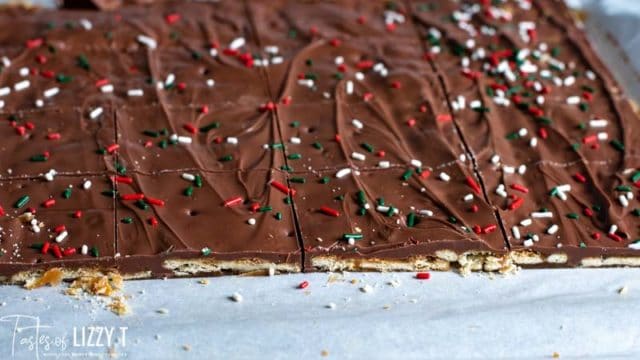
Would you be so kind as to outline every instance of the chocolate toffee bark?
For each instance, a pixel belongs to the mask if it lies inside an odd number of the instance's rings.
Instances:
[[[0,280],[11,282],[22,282],[50,267],[63,267],[65,277],[72,278],[85,274],[90,274],[114,268],[115,245],[114,200],[110,193],[113,187],[109,178],[105,176],[58,176],[50,181],[43,179],[17,179],[0,181],[0,196],[2,207],[0,225]]]
[[[469,186],[474,179],[456,162],[434,168],[430,171],[418,173],[412,168],[399,167],[357,171],[348,168],[314,173],[291,173],[289,181],[296,184],[297,193],[294,202],[304,245],[307,268],[319,270],[375,270],[379,271],[428,269],[445,270],[452,264],[468,269],[493,271],[508,267],[509,263],[503,256],[507,251],[498,222],[492,210],[484,201],[476,186]]]
[[[138,274],[142,276],[179,275],[192,275],[198,273],[207,273],[264,271],[293,272],[301,271],[302,255],[296,236],[291,200],[296,192],[287,186],[285,173],[275,170],[253,170],[249,171],[205,172],[198,171],[182,172],[169,172],[153,175],[133,174],[129,177],[122,177],[117,181],[116,212],[117,224],[116,263],[121,272]]]
[[[637,119],[619,88],[559,0],[489,2],[453,1],[276,1],[161,2],[124,7],[132,2],[93,2],[109,12],[7,9],[0,12],[0,117],[5,123],[1,158],[0,200],[3,207],[0,270],[4,280],[18,282],[47,267],[63,266],[70,275],[117,268],[129,277],[164,276],[253,271],[446,269],[455,264],[467,269],[501,270],[513,262],[524,265],[583,266],[638,265],[639,212],[635,194],[640,186]]]

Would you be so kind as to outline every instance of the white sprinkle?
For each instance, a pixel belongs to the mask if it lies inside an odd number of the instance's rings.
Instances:
[[[250,225],[254,225],[256,224],[256,220],[255,218],[252,218],[248,219],[247,223]]]
[[[545,101],[545,100],[544,96],[540,95],[536,97],[536,103],[539,105],[544,105]]]
[[[367,158],[366,157],[364,154],[356,152],[353,152],[351,155],[352,158],[356,160],[363,161]]]
[[[360,288],[361,292],[366,293],[372,293],[374,289],[373,288],[371,285],[367,284]]]
[[[388,161],[381,161],[378,163],[378,167],[383,168],[389,168],[390,166],[390,162]]]
[[[526,247],[530,247],[534,245],[534,243],[532,239],[528,239],[524,241],[523,244]]]
[[[500,160],[500,156],[496,154],[494,154],[491,158],[490,160],[492,164],[496,165],[499,164]]]
[[[68,232],[65,230],[60,233],[55,237],[55,241],[58,243],[62,242],[68,235]]]
[[[114,91],[114,86],[111,84],[107,84],[100,87],[100,91],[103,93],[110,93]]]
[[[603,141],[607,140],[608,138],[608,134],[605,132],[599,132],[597,135],[598,140]]]
[[[236,50],[244,46],[245,46],[246,42],[245,38],[241,37],[235,39],[228,45],[229,49],[234,50]]]
[[[525,128],[521,128],[520,130],[519,128],[518,134],[520,137],[524,137],[528,134],[528,130]]]
[[[28,88],[29,86],[30,88],[30,81],[28,80],[24,80],[14,84],[14,90],[16,91],[20,91]]]
[[[558,230],[559,229],[558,225],[554,224],[547,229],[547,234],[551,235],[555,234]]]
[[[349,96],[350,95],[353,93],[354,89],[354,85],[352,81],[350,80],[346,82],[346,92]]]
[[[28,76],[30,72],[28,67],[22,67],[21,69],[20,67],[19,74],[20,76],[24,77]]]
[[[470,193],[466,195],[465,195],[463,199],[465,202],[469,202],[473,201],[474,197],[474,195]]]
[[[87,255],[88,253],[88,246],[86,245],[82,245],[81,248],[81,254],[83,255]]]
[[[85,190],[89,190],[91,187],[92,186],[92,182],[89,180],[85,180],[87,181],[84,181],[83,185],[83,189]]]
[[[9,94],[10,94],[11,90],[9,87],[2,87],[4,88],[0,88],[0,96],[5,96]]]
[[[152,38],[144,35],[138,35],[137,37],[137,41],[151,49],[155,49],[157,47],[157,43],[155,39]]]
[[[11,61],[8,57],[4,56],[1,59],[2,65],[6,68],[10,66],[11,65]]]
[[[590,127],[595,128],[602,128],[607,126],[608,125],[608,121],[603,119],[595,119],[589,121]]]
[[[576,96],[571,96],[566,99],[566,103],[569,105],[576,105],[580,103],[580,97]]]
[[[195,181],[196,178],[195,175],[188,173],[184,173],[181,175],[182,179],[189,181]]]
[[[290,140],[291,143],[296,144],[301,144],[301,139],[298,137],[291,137]]]
[[[335,177],[338,178],[343,178],[348,175],[351,174],[352,170],[349,168],[343,168],[336,173]]]
[[[518,227],[517,226],[513,226],[512,228],[512,232],[515,239],[520,239],[521,237],[521,235]]]
[[[334,303],[332,302],[328,304],[327,305],[326,307],[331,310],[337,309],[336,308],[337,305]]]
[[[503,165],[502,170],[503,168],[504,173],[509,174],[514,174],[515,172],[515,167],[506,165]]]
[[[5,102],[2,100],[0,100],[0,109],[4,108]]]
[[[83,19],[85,18],[79,20],[80,25],[86,30],[91,30],[93,26],[91,22],[87,19]]]
[[[270,277],[275,275],[276,270],[275,269],[273,266],[270,266],[268,270],[268,274]]]
[[[59,93],[59,89],[58,87],[54,87],[44,91],[43,94],[45,98],[49,98],[54,96],[58,94]]]
[[[44,101],[41,99],[37,99],[35,102],[35,106],[38,108],[42,108],[44,105]]]
[[[574,84],[576,79],[575,78],[574,76],[567,76],[563,81],[563,85],[566,86],[570,86]]]
[[[610,227],[608,234],[613,234],[617,232],[618,228],[618,226],[614,224]]]
[[[142,89],[130,89],[129,91],[128,89],[127,95],[130,97],[138,97],[143,96],[144,93]]]
[[[522,219],[524,220],[520,221],[520,225],[524,227],[530,226],[531,225],[533,221],[530,219]]]
[[[634,250],[640,250],[640,242],[636,242],[629,244],[628,247]]]
[[[193,139],[187,136],[178,136],[176,140],[177,140],[178,143],[183,144],[191,144]]]
[[[356,72],[355,75],[356,80],[360,81],[364,80],[365,76],[362,72]]]
[[[240,293],[236,292],[232,294],[230,298],[232,300],[235,302],[239,303],[243,301],[243,297]]]
[[[564,185],[559,185],[555,188],[559,191],[562,192],[566,192],[571,191],[571,185],[569,184],[562,184]]]
[[[53,181],[54,180],[54,176],[57,175],[57,171],[53,169],[50,169],[44,176],[45,180],[49,181]]]
[[[358,129],[362,129],[363,128],[363,124],[360,120],[356,119],[353,119],[352,121],[352,125]]]
[[[596,76],[594,72],[590,70],[589,70],[585,72],[585,76],[590,80],[592,80],[592,81],[596,79]]]
[[[505,185],[503,184],[499,184],[495,191],[496,194],[504,198],[506,198],[508,195],[506,191],[505,190]]]
[[[533,148],[535,148],[536,147],[538,143],[538,139],[536,137],[532,137],[529,142],[529,146]]]
[[[174,83],[175,79],[175,75],[173,73],[169,73],[171,74],[168,74],[165,80],[164,84],[165,86],[169,86]]]
[[[446,173],[445,172],[441,172],[439,175],[439,178],[443,181],[448,182],[450,180],[450,176]]]
[[[213,87],[215,85],[215,81],[212,79],[207,79],[206,81],[206,85],[209,87]]]
[[[523,175],[524,175],[527,169],[526,165],[524,164],[523,164],[519,166],[517,172],[518,170],[518,174]]]
[[[430,217],[434,215],[433,211],[427,209],[423,209],[418,211],[418,213],[421,215]]]
[[[238,143],[238,138],[236,137],[227,137],[226,140],[226,142],[230,144],[237,145]]]
[[[420,160],[414,159],[412,160],[411,160],[410,164],[415,167],[422,167],[422,162]]]
[[[103,108],[102,107],[98,107],[91,111],[89,115],[91,119],[95,119],[100,116],[103,112]]]
[[[626,208],[629,204],[629,202],[626,196],[624,195],[619,195],[619,197],[618,198],[621,205]]]
[[[532,218],[551,218],[553,217],[553,213],[548,211],[544,212],[532,212],[531,215]]]

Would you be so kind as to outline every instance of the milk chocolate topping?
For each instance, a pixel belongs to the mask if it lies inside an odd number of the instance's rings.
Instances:
[[[288,271],[320,269],[319,259],[335,261],[462,261],[463,255],[488,256],[529,265],[546,261],[574,266],[597,259],[620,265],[637,256],[640,209],[635,196],[640,185],[637,118],[620,89],[560,0],[512,1],[275,1],[171,2],[95,1],[81,10],[40,10],[4,9],[0,15],[0,114],[4,143],[0,146],[2,226],[0,241],[0,275],[52,266],[116,268],[130,274],[172,275],[169,261],[226,263],[224,270],[239,271],[241,264],[287,265]],[[213,270],[195,265],[182,273]]]

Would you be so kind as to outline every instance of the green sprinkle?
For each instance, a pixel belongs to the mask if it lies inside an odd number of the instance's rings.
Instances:
[[[268,212],[272,210],[272,206],[264,206],[260,208],[259,207],[258,211],[264,213],[264,212]]]
[[[290,205],[292,201],[291,197],[288,196],[284,198],[283,201],[285,204]]]
[[[585,248],[588,246],[583,242],[581,241],[579,245],[580,248]]]
[[[512,132],[514,133],[507,134],[506,137],[507,140],[514,140],[519,138],[520,137],[518,133],[516,132]]]
[[[121,222],[125,224],[129,224],[133,223],[133,219],[130,217],[126,217],[122,219]]]
[[[631,212],[634,216],[639,217],[640,217],[640,208],[637,208],[635,209]]]
[[[326,184],[330,182],[330,178],[327,176],[323,177],[320,180],[320,181],[322,184]]]
[[[319,150],[322,150],[323,148],[322,144],[318,142],[315,142],[311,145],[315,148]]]
[[[232,161],[233,160],[233,156],[231,155],[226,155],[222,157],[219,160],[219,161],[224,162]]]
[[[123,175],[127,173],[127,170],[125,166],[119,163],[116,163],[115,166],[116,169],[119,174]]]
[[[15,208],[21,208],[27,204],[29,202],[30,198],[28,195],[22,195],[14,205]]]
[[[284,149],[284,144],[282,143],[273,143],[272,145],[271,143],[271,148],[274,149]]]
[[[92,246],[91,250],[90,251],[91,255],[94,257],[99,257],[100,254],[98,248],[96,246]]]
[[[580,148],[581,147],[580,143],[573,143],[571,146],[573,150],[577,152]]]
[[[149,206],[144,200],[137,200],[135,203],[136,206],[142,210],[146,210],[150,207]]]
[[[625,149],[624,144],[618,140],[617,139],[613,139],[615,140],[610,141],[610,145],[614,147],[617,150],[621,152],[623,152]]]
[[[102,195],[108,197],[115,198],[117,194],[117,192],[115,190],[111,189],[109,190],[105,190],[101,192]]]
[[[165,138],[164,140],[161,140],[158,144],[159,147],[163,149],[166,149],[168,146],[168,142]]]
[[[195,175],[194,183],[196,187],[201,188],[203,184],[202,179],[203,178],[199,175]]]
[[[290,127],[294,128],[298,128],[300,126],[300,122],[298,121],[294,121],[290,123]]]
[[[402,180],[407,181],[410,179],[413,174],[413,170],[412,169],[408,169],[401,175]]]
[[[359,240],[363,239],[363,235],[358,233],[346,233],[342,235],[345,240],[351,240],[349,239],[355,240]]]
[[[193,186],[189,185],[183,192],[183,195],[189,197],[191,197],[193,194],[194,190]]]
[[[35,243],[31,245],[30,244],[29,248],[38,250],[42,249],[43,245],[43,243]]]
[[[64,84],[68,83],[72,81],[72,78],[73,77],[62,74],[58,74],[57,76],[56,74],[56,79],[59,83]]]
[[[574,219],[575,220],[579,219],[579,215],[576,213],[569,213],[568,215],[567,213],[567,217],[570,219]]]
[[[380,206],[384,206],[385,204],[385,202],[384,198],[381,197],[376,200],[377,201],[377,205]]]
[[[159,136],[158,132],[150,130],[147,130],[143,131],[143,134],[147,136],[155,138]]]
[[[287,165],[283,165],[279,168],[283,171],[290,172],[294,171],[293,170],[293,168]]]
[[[211,130],[216,129],[220,127],[220,123],[218,122],[214,122],[207,125],[200,127],[199,130],[201,133],[205,133]]]
[[[367,143],[363,143],[362,145],[361,143],[362,148],[363,148],[370,153],[374,152],[374,147],[371,145]]]
[[[583,102],[579,104],[579,109],[583,112],[589,111],[588,110],[589,108],[588,104]]]
[[[407,215],[407,226],[410,227],[414,227],[416,222],[416,217],[415,213],[411,212]]]
[[[274,216],[278,221],[282,220],[283,216],[281,212],[276,212]]]
[[[449,216],[448,219],[449,222],[454,223],[454,224],[458,222],[457,218],[456,218],[453,216]]]
[[[72,189],[71,187],[67,187],[62,193],[62,197],[65,199],[69,199],[71,197],[72,193]]]
[[[290,154],[286,157],[290,160],[297,160],[302,158],[302,155],[298,153],[292,153],[294,154]]]
[[[601,206],[599,205],[593,205],[592,208],[594,211],[599,212],[601,211]]]
[[[82,54],[77,57],[77,65],[85,70],[90,70],[91,68],[91,67],[87,58],[84,54]]]
[[[358,204],[362,206],[363,206],[367,203],[366,196],[364,192],[364,191],[361,190],[357,192],[357,196]]]
[[[632,190],[630,186],[624,185],[620,185],[615,188],[616,191],[628,192]]]
[[[334,199],[338,201],[343,201],[344,199],[344,195],[343,194],[336,196]]]
[[[357,212],[359,216],[363,216],[367,213],[367,209],[363,207],[360,207]]]
[[[194,60],[198,60],[202,58],[202,54],[200,52],[196,51],[192,51],[191,55]]]
[[[204,256],[209,256],[212,252],[210,248],[206,247],[204,248],[202,248],[201,253]]]
[[[587,127],[587,125],[583,122],[582,122],[577,126],[579,130],[585,130]]]
[[[294,177],[289,180],[293,183],[297,183],[304,184],[306,181],[307,180],[303,177]]]
[[[30,158],[30,161],[35,162],[43,162],[48,160],[47,156],[43,154],[38,154],[40,155],[35,155]]]
[[[634,182],[634,183],[640,180],[640,171],[638,171],[634,173],[631,178],[632,182]]]
[[[550,118],[546,117],[536,117],[536,119],[535,120],[540,123],[547,125],[551,125],[552,124],[552,120]]]

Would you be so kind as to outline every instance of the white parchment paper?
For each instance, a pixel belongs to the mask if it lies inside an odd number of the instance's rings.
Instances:
[[[346,274],[331,283],[329,274],[301,274],[272,277],[226,277],[209,279],[209,285],[199,284],[197,279],[128,281],[124,292],[131,296],[132,315],[119,317],[105,310],[95,298],[73,299],[62,294],[62,288],[47,288],[29,292],[13,286],[0,286],[0,359],[67,358],[108,357],[110,347],[120,358],[141,359],[233,359],[254,358],[277,359],[394,359],[441,358],[446,359],[501,358],[542,359],[558,355],[562,358],[640,358],[640,269],[567,269],[563,270],[529,270],[507,277],[476,274],[464,278],[454,273],[433,273],[429,281],[416,280],[411,273],[389,274]],[[640,0],[573,0],[571,5],[584,7],[591,13],[586,26],[598,49],[628,92],[640,99],[640,83],[636,69],[640,69]],[[228,298],[235,293],[242,294],[243,302],[234,302]],[[295,287],[304,280],[311,284],[304,291]],[[37,334],[41,337],[38,347],[28,340]],[[366,283],[373,289],[368,294],[360,290]],[[39,326],[16,331],[16,323],[21,327]],[[609,35],[617,40],[617,46],[612,43]]]

